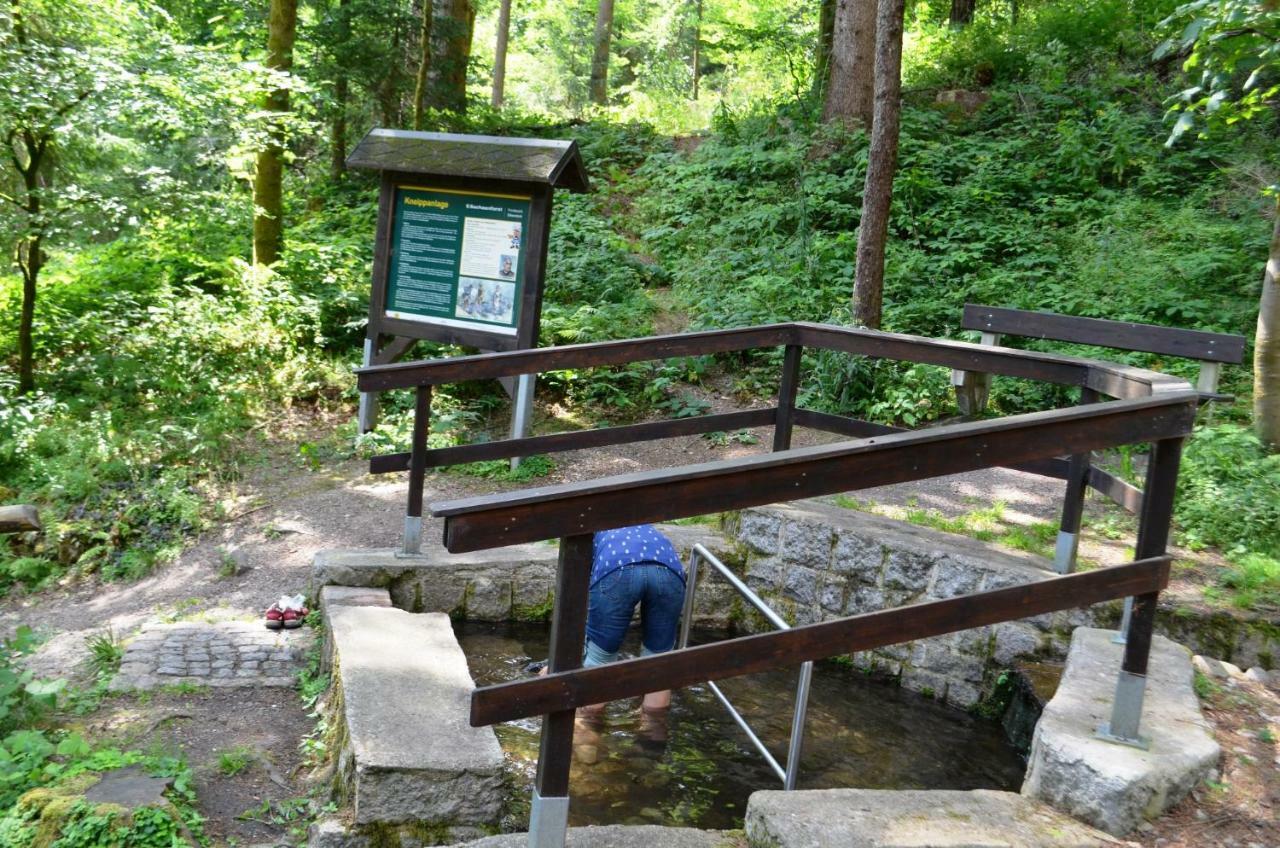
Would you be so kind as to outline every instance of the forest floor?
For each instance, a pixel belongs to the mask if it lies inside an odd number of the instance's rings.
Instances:
[[[282,431],[225,495],[231,518],[203,534],[175,561],[136,583],[68,583],[29,596],[12,595],[0,603],[0,628],[29,625],[45,640],[30,661],[41,677],[66,677],[89,686],[89,641],[104,633],[125,641],[144,629],[175,622],[256,621],[274,598],[306,590],[312,557],[330,548],[389,548],[397,544],[406,486],[403,476],[373,477],[359,460],[301,461],[296,446],[304,441],[321,441],[336,428],[333,419],[310,419]],[[152,692],[113,694],[87,717],[69,717],[94,740],[182,756],[195,770],[199,806],[215,845],[277,844],[296,841],[310,791],[302,744],[316,723],[295,689],[214,689],[198,686],[171,686]],[[1280,845],[1280,782],[1274,735],[1280,732],[1280,697],[1259,685],[1233,682],[1210,695],[1207,710],[1225,754],[1220,782],[1202,788],[1171,816],[1136,836],[1144,845]],[[939,516],[955,520],[981,512],[1007,526],[1055,525],[1062,483],[1013,471],[991,470],[857,492],[856,507],[898,517]],[[770,433],[765,429],[728,438],[689,437],[557,455],[554,472],[528,485],[566,482],[766,452]],[[1081,556],[1100,565],[1131,557],[1132,520],[1091,497],[1087,509]],[[511,483],[438,472],[427,477],[427,503],[514,487]],[[1199,576],[1213,566],[1196,553],[1175,551],[1188,566],[1177,570],[1172,595],[1181,602],[1202,604]],[[728,374],[711,376],[695,391],[713,412],[739,408]],[[539,409],[534,431],[564,430],[565,411],[553,405]],[[795,446],[833,441],[836,437],[798,429]],[[440,527],[428,518],[425,539],[438,538]]]

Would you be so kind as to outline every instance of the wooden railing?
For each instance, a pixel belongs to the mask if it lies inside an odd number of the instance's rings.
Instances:
[[[618,443],[770,423],[774,426],[773,453],[432,504],[431,513],[443,519],[446,550],[457,553],[549,539],[560,539],[548,676],[478,689],[472,696],[471,721],[475,726],[535,715],[544,715],[529,844],[563,845],[575,707],[647,692],[735,676],[1119,598],[1135,599],[1110,723],[1101,730],[1111,739],[1137,745],[1146,667],[1158,594],[1167,584],[1170,560],[1165,556],[1182,442],[1192,429],[1199,397],[1187,382],[1165,375],[1106,362],[886,333],[799,323],[364,368],[358,373],[361,391],[411,387],[418,393],[411,453],[373,460],[376,470],[411,469],[406,541],[422,515],[423,474],[430,465]],[[719,642],[590,669],[581,669],[593,537],[598,530],[807,498],[1003,465],[1058,477],[1059,457],[1141,442],[1153,444],[1133,563],[1002,589]],[[768,409],[434,450],[425,448],[432,385],[468,380],[777,346],[785,346],[777,405]],[[827,349],[1080,386],[1099,401],[1063,409],[907,432],[795,406],[803,348]],[[790,449],[792,429],[800,425],[863,438],[824,446]]]

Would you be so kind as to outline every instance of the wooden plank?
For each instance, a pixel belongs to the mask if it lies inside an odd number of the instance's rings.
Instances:
[[[432,395],[432,386],[421,386],[415,390],[415,414],[411,434],[411,451],[408,502],[406,514],[411,517],[422,517],[422,511],[425,476],[425,459],[430,423],[430,411]]]
[[[911,432],[904,428],[896,427],[808,409],[797,408],[793,415],[794,425],[859,438],[905,432]]]
[[[776,408],[765,408],[672,420],[495,441],[426,451],[426,467],[440,467],[469,462],[527,456],[713,432],[734,430],[774,424]],[[409,465],[410,453],[397,453],[374,457],[370,461],[370,473],[384,473],[405,470]]]
[[[41,529],[37,508],[30,505],[12,505],[8,506],[0,506],[0,533],[6,533],[36,531]]]
[[[569,671],[580,668],[582,661],[594,540],[591,535],[581,535],[561,539],[549,656],[550,673]],[[572,753],[574,714],[572,709],[551,710],[544,719],[535,786],[541,797],[567,797]]]
[[[1087,360],[1059,355],[985,346],[966,342],[817,324],[799,323],[800,343],[805,346],[862,355],[942,366],[958,370],[979,371],[1070,385],[1084,385],[1091,363]]]
[[[799,379],[799,372],[803,350],[799,345],[789,344],[785,349],[778,394],[778,402],[776,411],[774,436],[772,451],[789,450],[791,443],[794,411]]]
[[[1094,466],[1089,469],[1089,486],[1099,492],[1129,512],[1136,514],[1140,512],[1143,498],[1142,490],[1130,483],[1104,470]]]
[[[410,387],[422,384],[442,384],[564,369],[598,367],[650,360],[711,354],[788,344],[794,342],[795,330],[789,323],[765,326],[669,335],[646,338],[573,345],[367,367],[356,370],[360,392]]]
[[[794,666],[803,662],[891,645],[1134,595],[1154,594],[1168,584],[1169,557],[1162,557],[993,591],[876,612],[774,632],[738,638],[577,671],[482,688],[472,692],[470,722],[475,727],[643,694],[657,687],[676,688],[724,678]]]
[[[457,553],[630,525],[799,499],[1052,457],[1064,450],[1072,453],[1189,434],[1194,423],[1196,396],[1189,392],[1134,401],[1120,401],[936,428],[770,454],[611,477],[598,480],[462,499],[432,505],[432,514],[445,517],[445,547]]]
[[[967,304],[963,310],[962,326],[966,329],[1099,346],[1114,349],[1146,352],[1181,357],[1203,361],[1238,364],[1242,361],[1245,343],[1243,336],[1128,322],[1071,316],[1052,313]]]

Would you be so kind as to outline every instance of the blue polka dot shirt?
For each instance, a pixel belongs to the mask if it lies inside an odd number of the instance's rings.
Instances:
[[[683,579],[684,570],[677,552],[671,542],[651,524],[645,524],[599,532],[594,535],[594,555],[591,581],[592,585],[609,574],[627,565],[647,563],[665,565]]]

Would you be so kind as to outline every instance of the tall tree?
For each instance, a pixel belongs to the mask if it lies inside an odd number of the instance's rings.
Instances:
[[[877,15],[876,0],[837,0],[833,24],[829,74],[823,113],[824,121],[857,121],[868,127],[872,124],[874,107]]]
[[[954,27],[962,27],[973,22],[976,6],[976,0],[951,0],[949,19],[950,25]]]
[[[820,0],[818,35],[815,58],[812,90],[815,96],[824,96],[830,75],[830,69],[837,0]]]
[[[701,73],[701,37],[703,17],[703,0],[695,0],[695,19],[693,37],[692,62],[692,100],[697,101],[699,97],[699,92]]]
[[[254,185],[254,200],[255,210],[253,240],[253,258],[256,265],[270,265],[278,259],[283,246],[283,216],[282,187],[285,132],[283,116],[289,112],[289,89],[286,77],[292,68],[297,16],[297,0],[271,0],[266,65],[273,74],[273,80],[264,100],[264,108],[269,120],[267,145],[258,152]]]
[[[434,9],[430,0],[426,0],[423,4],[419,34],[420,42],[420,54],[416,78],[414,94],[413,129],[422,131],[424,124],[424,116],[426,108],[428,77],[431,66],[432,36]]]
[[[466,76],[470,58],[476,11],[472,0],[434,0],[435,18],[432,31],[431,67],[428,72],[426,105],[434,108],[459,113],[466,112]]]
[[[510,24],[511,4],[512,0],[500,0],[499,13],[495,49],[491,104],[494,109],[500,109],[503,103],[506,65]]]
[[[901,63],[905,0],[879,0],[877,20],[874,115],[858,240],[853,305],[854,320],[859,325],[878,329],[881,323],[885,254],[899,139],[901,103]]]
[[[333,116],[331,120],[330,135],[331,176],[336,180],[345,173],[347,152],[347,112],[349,96],[349,80],[346,63],[339,59],[335,63]],[[351,38],[350,0],[339,0],[336,12],[336,33],[339,45],[345,45]]]
[[[1200,0],[1179,7],[1161,26],[1179,34],[1163,42],[1155,52],[1158,59],[1177,51],[1185,54],[1184,71],[1199,71],[1195,83],[1170,99],[1170,114],[1178,116],[1167,142],[1171,146],[1200,120],[1202,136],[1246,120],[1273,115],[1275,99],[1280,96],[1280,12],[1272,0],[1223,0],[1212,4]],[[1253,402],[1254,430],[1260,441],[1272,451],[1280,451],[1280,182],[1266,187],[1275,202],[1270,207],[1275,219],[1263,276],[1254,349]]]
[[[18,332],[19,366],[18,394],[27,394],[35,388],[33,331],[39,280],[46,258],[45,244],[54,231],[60,197],[53,182],[59,170],[59,152],[68,137],[91,124],[94,116],[85,113],[98,100],[118,94],[119,70],[105,51],[92,51],[95,34],[75,12],[42,3],[9,0],[0,31],[0,133],[4,138],[6,159],[19,179],[9,192],[9,179],[0,180],[0,197],[16,215],[16,220],[0,217],[0,224],[12,224],[13,244],[11,256],[22,277],[22,294]]]
[[[601,105],[606,105],[608,97],[607,81],[610,50],[610,44],[614,13],[614,0],[598,0],[594,34],[594,48],[590,79],[589,94],[591,102]]]

